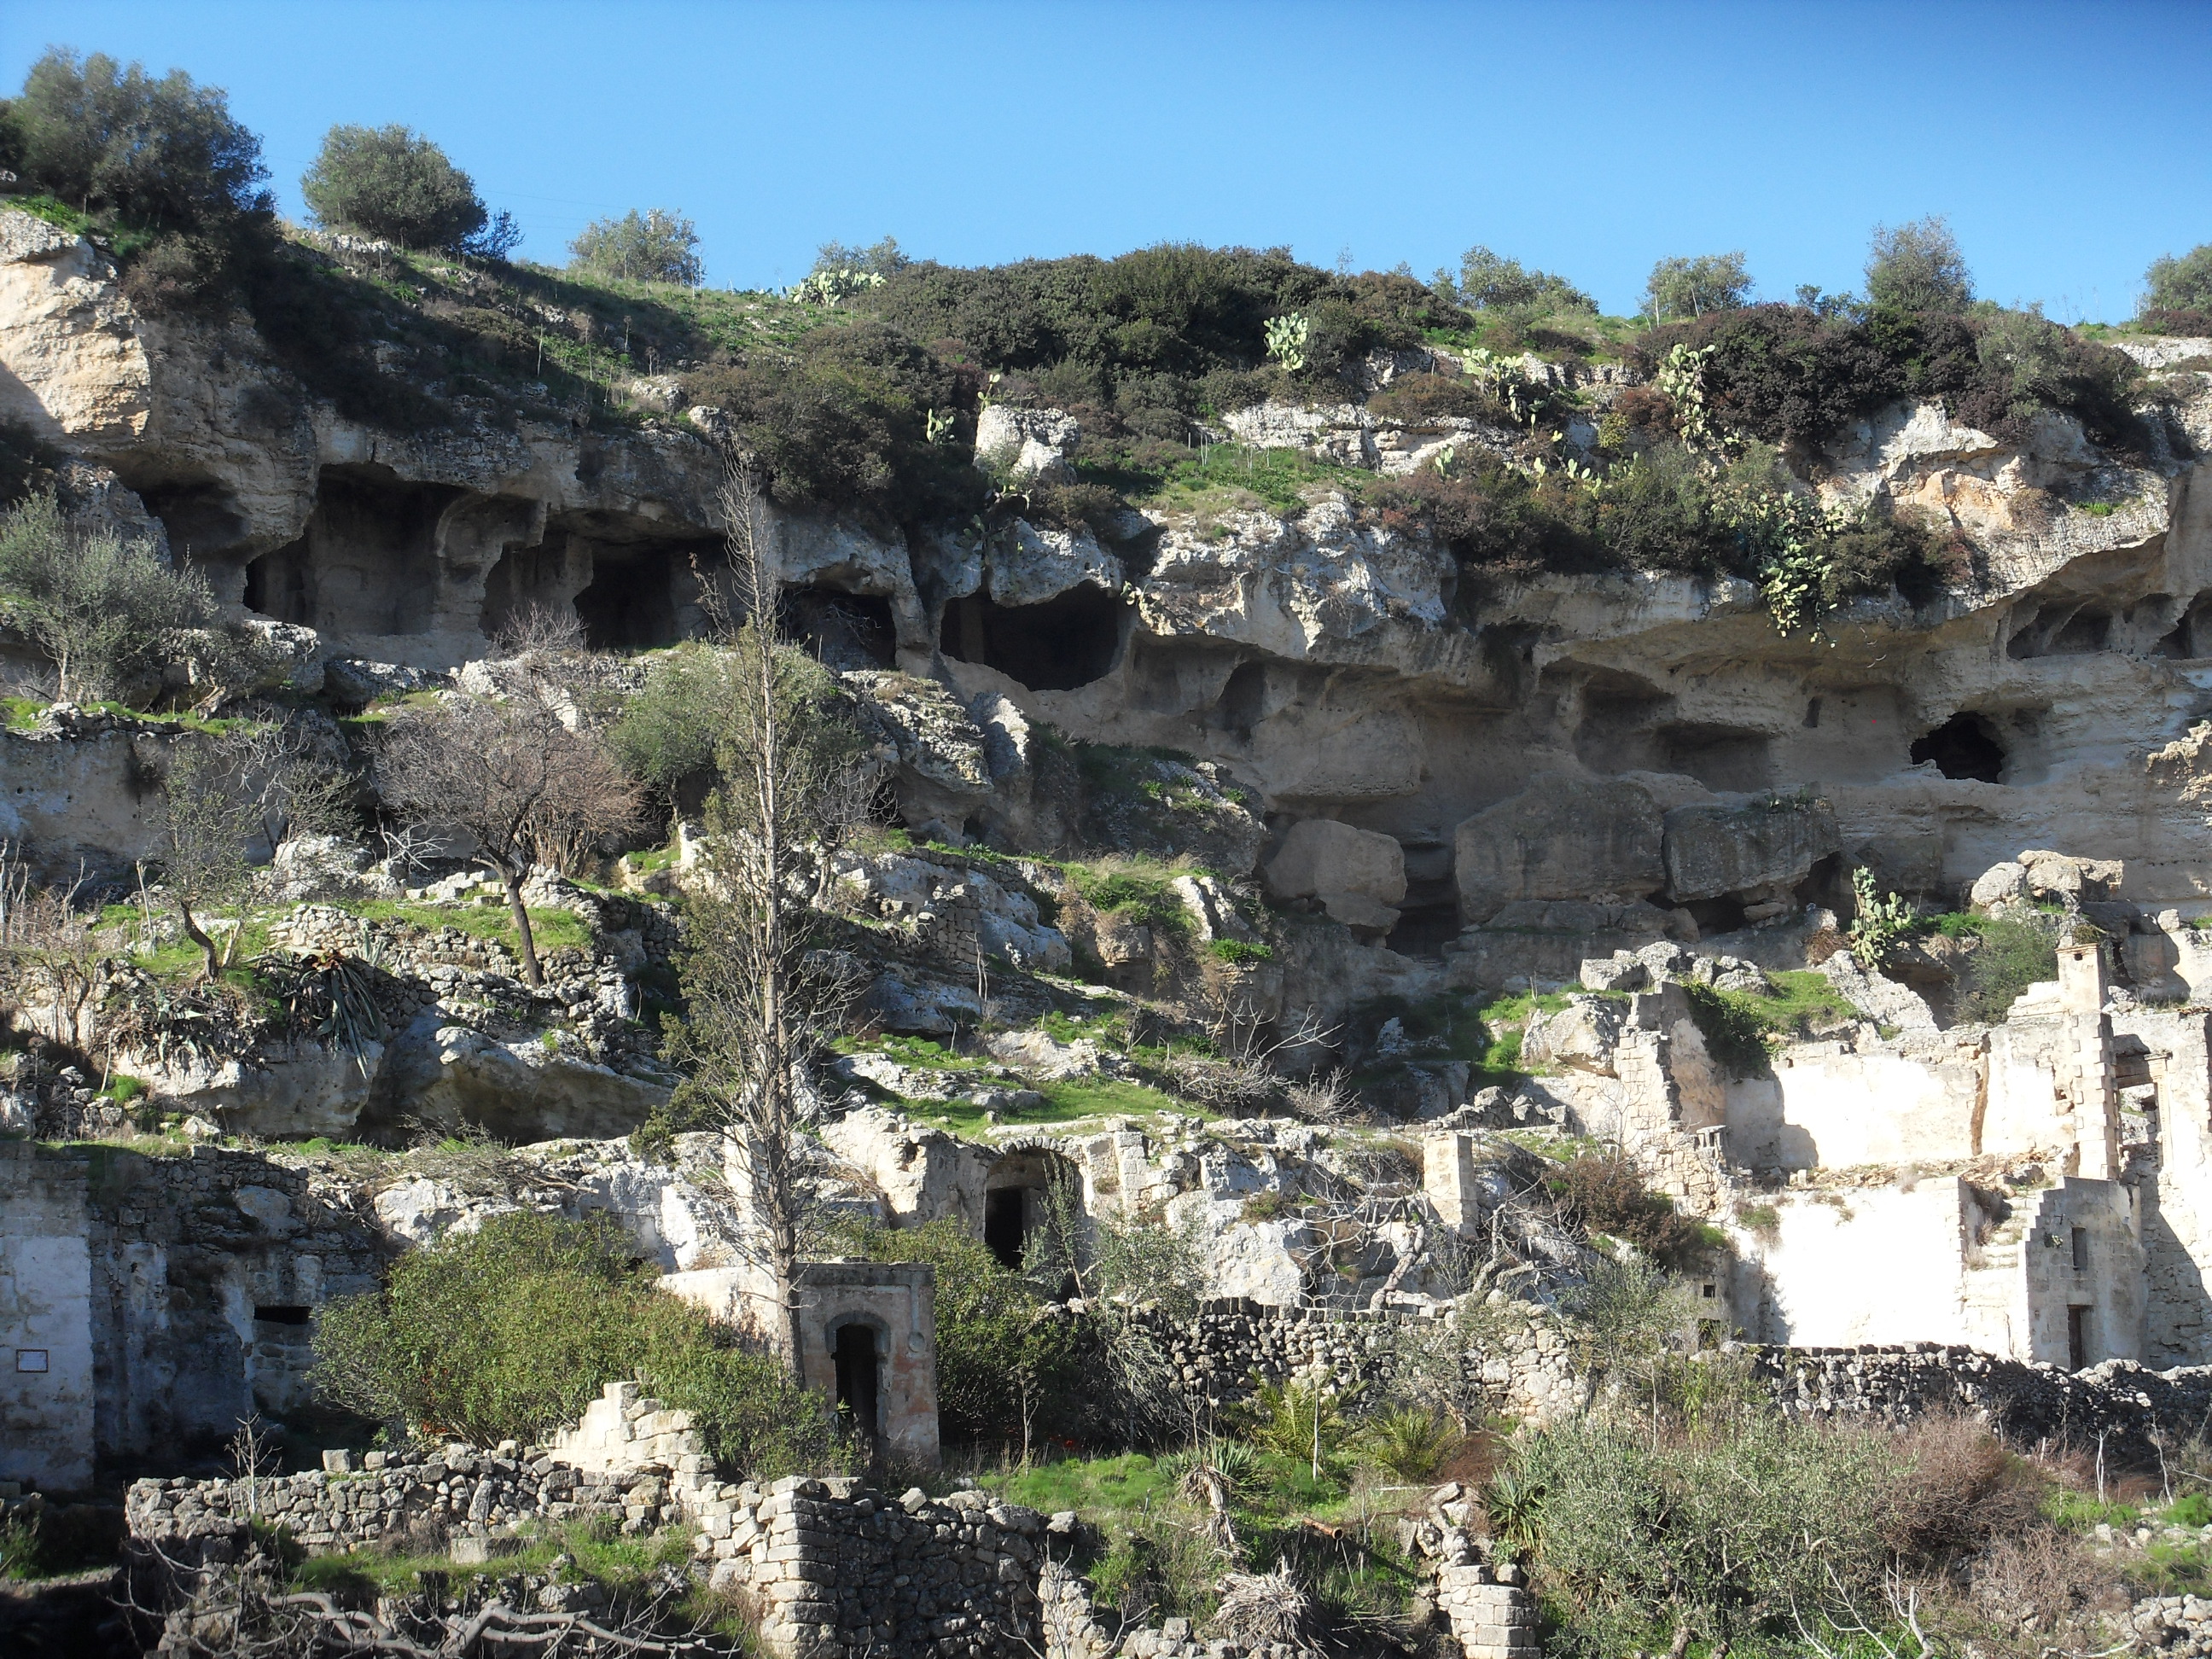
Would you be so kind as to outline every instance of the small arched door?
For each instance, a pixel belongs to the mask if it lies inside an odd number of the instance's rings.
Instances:
[[[866,1324],[856,1322],[842,1324],[835,1332],[832,1351],[836,1379],[836,1401],[839,1415],[854,1431],[872,1441],[880,1437],[880,1358],[875,1331]]]

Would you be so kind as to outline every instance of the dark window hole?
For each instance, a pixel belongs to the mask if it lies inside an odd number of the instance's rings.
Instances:
[[[1933,761],[1944,778],[2000,783],[2006,756],[1992,723],[1983,715],[1968,712],[1958,714],[1911,745],[1910,760],[1915,764]]]
[[[1016,1187],[987,1190],[983,1237],[986,1245],[1004,1267],[1018,1270],[1021,1267],[1025,1232],[1025,1190]]]
[[[257,1305],[254,1316],[257,1322],[289,1326],[306,1326],[311,1322],[311,1309],[304,1305],[280,1304]]]
[[[1127,607],[1116,597],[1087,583],[1039,605],[1006,607],[976,594],[947,603],[939,641],[946,656],[992,667],[1032,690],[1072,690],[1103,677],[1111,668],[1120,644],[1121,622]]]

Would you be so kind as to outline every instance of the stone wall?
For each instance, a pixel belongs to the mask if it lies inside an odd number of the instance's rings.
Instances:
[[[283,1527],[310,1553],[343,1553],[393,1534],[413,1534],[427,1548],[510,1534],[519,1521],[556,1522],[606,1516],[633,1534],[677,1522],[684,1512],[663,1470],[581,1469],[543,1453],[527,1457],[449,1446],[441,1451],[361,1456],[333,1455],[334,1468],[245,1480],[141,1480],[127,1489],[125,1513],[131,1534],[174,1555],[219,1553],[253,1519]]]
[[[0,1353],[7,1353],[4,1398],[29,1414],[7,1422],[5,1474],[60,1491],[84,1486],[95,1460],[220,1439],[256,1411],[281,1414],[304,1400],[312,1308],[331,1297],[376,1288],[387,1250],[359,1191],[324,1170],[251,1152],[196,1148],[186,1157],[151,1158],[108,1146],[54,1150],[27,1142],[0,1142]],[[15,1370],[16,1350],[46,1351],[46,1373]],[[88,1385],[89,1401],[66,1406],[61,1395]],[[33,1433],[33,1417],[52,1424]]]
[[[1161,1320],[1158,1333],[1187,1390],[1216,1408],[1247,1397],[1254,1377],[1273,1383],[1324,1367],[1341,1389],[1376,1382],[1403,1347],[1451,1340],[1440,1318],[1410,1310],[1361,1312],[1269,1306],[1239,1297],[1206,1302],[1194,1325],[1180,1328]],[[1468,1397],[1485,1397],[1498,1408],[1527,1420],[1546,1422],[1577,1408],[1587,1393],[1571,1367],[1563,1335],[1553,1322],[1522,1316],[1516,1306],[1496,1310],[1484,1334],[1459,1354],[1462,1388]]]
[[[2155,1467],[2160,1440],[2172,1447],[2198,1431],[2212,1413],[2212,1366],[2153,1372],[2125,1361],[2112,1361],[2080,1371],[2009,1359],[1962,1347],[1911,1343],[1887,1348],[1747,1348],[1754,1370],[1787,1413],[1805,1418],[1865,1416],[1896,1425],[1933,1413],[1960,1412],[1984,1419],[2018,1444],[2046,1442],[2094,1448],[2101,1438],[2106,1458],[2123,1464]]]

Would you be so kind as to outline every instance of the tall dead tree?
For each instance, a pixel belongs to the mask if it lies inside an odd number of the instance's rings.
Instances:
[[[473,857],[501,881],[517,931],[524,978],[534,988],[544,982],[522,890],[532,869],[601,837],[627,830],[636,822],[640,793],[593,735],[570,727],[540,690],[533,686],[503,699],[457,695],[430,707],[407,709],[391,721],[377,763],[378,782],[386,802],[410,823],[430,829],[459,829],[474,842]]]
[[[689,911],[682,977],[689,1018],[673,1032],[673,1053],[690,1069],[685,1103],[726,1131],[730,1157],[746,1179],[759,1231],[756,1263],[772,1282],[781,1339],[799,1355],[791,1290],[809,1205],[802,1160],[800,1071],[838,1015],[848,990],[817,945],[817,914],[809,904],[823,853],[854,817],[860,745],[833,678],[778,638],[779,579],[759,487],[741,464],[731,465],[720,496],[727,553],[726,586],[702,574],[701,586],[721,646],[717,690],[724,704],[717,750],[720,783],[707,805],[707,878]]]

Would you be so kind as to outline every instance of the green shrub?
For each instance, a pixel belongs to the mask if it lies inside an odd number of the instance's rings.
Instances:
[[[568,246],[572,269],[593,276],[629,281],[667,283],[697,288],[704,280],[704,266],[695,251],[699,240],[693,221],[674,210],[653,208],[641,215],[634,209],[620,217],[599,220],[589,224]]]
[[[472,252],[502,258],[521,240],[505,212],[494,221],[468,174],[455,167],[439,145],[403,125],[374,128],[338,124],[326,132],[316,159],[301,181],[302,195],[320,224],[349,228],[407,247]]]
[[[1626,1240],[1669,1267],[1684,1267],[1700,1259],[1715,1243],[1715,1230],[1676,1211],[1671,1198],[1647,1188],[1642,1171],[1626,1153],[1615,1151],[1584,1152],[1555,1168],[1545,1180],[1567,1217],[1589,1231]]]
[[[2145,274],[2146,291],[2142,303],[2145,313],[2166,312],[2199,313],[2212,312],[2212,242],[2196,246],[2181,257],[2163,256],[2153,261]]]
[[[15,169],[28,189],[46,191],[84,212],[112,217],[131,227],[178,232],[219,228],[244,216],[266,216],[272,210],[258,137],[231,117],[222,89],[198,85],[180,70],[155,80],[135,62],[126,68],[102,53],[79,59],[74,52],[54,47],[32,65],[21,95],[6,106]]]
[[[1567,1419],[1528,1439],[1512,1467],[1521,1489],[1542,1492],[1535,1517],[1522,1524],[1537,1536],[1538,1586],[1561,1621],[1555,1650],[1589,1656],[1669,1645],[1668,1639],[1754,1647],[1761,1638],[1790,1644],[1797,1618],[1817,1629],[1823,1615],[1879,1605],[1881,1575],[1888,1560],[1885,1529],[1897,1460],[1882,1434],[1796,1425],[1769,1415],[1751,1415],[1717,1436],[1659,1436],[1645,1425],[1596,1413]]]
[[[732,701],[731,659],[708,647],[695,645],[682,647],[653,658],[641,688],[625,701],[608,734],[609,745],[627,772],[670,799],[682,782],[712,773]]]
[[[1348,1468],[1356,1428],[1346,1411],[1346,1397],[1312,1380],[1290,1379],[1279,1383],[1261,1382],[1249,1400],[1229,1413],[1237,1435],[1258,1449],[1318,1470],[1321,1474],[1340,1477]]]
[[[1389,1408],[1375,1415],[1362,1427],[1360,1446],[1375,1464],[1399,1480],[1413,1485],[1429,1481],[1456,1453],[1466,1438],[1447,1414],[1437,1409],[1409,1405]]]
[[[1222,939],[1212,941],[1208,947],[1210,953],[1218,959],[1235,966],[1248,966],[1271,960],[1273,954],[1272,948],[1264,944]]]
[[[1954,1011],[1958,1020],[1993,1024],[2003,1020],[2014,1000],[2032,984],[2057,979],[2057,951],[2061,925],[2057,919],[2037,915],[1962,918],[1963,926],[1978,936],[1979,943],[1968,956]]]
[[[1048,1402],[1080,1384],[1074,1372],[1074,1327],[1070,1321],[1039,1317],[1045,1299],[1023,1275],[1003,1266],[988,1248],[948,1217],[918,1229],[870,1230],[862,1240],[867,1255],[882,1262],[927,1262],[936,1267],[937,1376],[939,1409],[947,1434],[962,1439],[1022,1437]]]
[[[383,1291],[326,1304],[316,1321],[314,1377],[319,1395],[332,1405],[489,1446],[505,1438],[536,1442],[577,1416],[608,1381],[640,1377],[672,1407],[690,1410],[718,1462],[762,1477],[818,1466],[832,1454],[828,1415],[775,1357],[757,1352],[694,1307],[654,1288],[653,1271],[635,1264],[633,1242],[603,1212],[577,1222],[528,1213],[494,1217],[474,1233],[447,1237],[397,1261]]]
[[[1960,248],[1943,216],[1931,216],[1895,227],[1876,226],[1866,270],[1869,299],[1874,305],[1912,313],[1963,312],[1972,300],[1972,279]]]
[[[149,543],[125,539],[110,530],[85,531],[66,522],[54,495],[39,495],[0,515],[0,616],[27,636],[56,671],[58,696],[91,702],[126,689],[169,659],[182,631],[203,621],[213,608],[205,580],[198,571],[173,569]]]
[[[878,323],[861,322],[807,334],[790,357],[762,354],[708,368],[685,378],[686,400],[719,407],[729,416],[764,468],[769,490],[781,503],[862,509],[888,521],[971,516],[982,505],[984,480],[959,444],[929,441],[930,411],[973,408],[974,382],[899,331]]]

